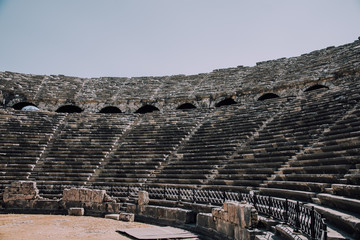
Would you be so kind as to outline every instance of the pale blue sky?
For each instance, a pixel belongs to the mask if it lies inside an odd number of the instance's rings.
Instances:
[[[179,74],[194,74],[208,72],[218,68],[235,67],[239,65],[251,66],[260,61],[296,56],[330,46],[336,46],[352,42],[360,36],[360,0],[253,0],[249,1],[233,0],[0,0],[0,71],[10,71],[39,74],[60,74],[83,77],[115,76],[119,77],[144,76],[159,76]]]

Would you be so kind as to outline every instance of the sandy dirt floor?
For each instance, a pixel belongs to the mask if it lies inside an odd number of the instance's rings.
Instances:
[[[93,240],[105,239],[108,240],[117,240],[130,239],[116,232],[117,229],[126,228],[150,227],[151,225],[135,222],[131,223],[125,222],[102,218],[53,215],[34,215],[12,214],[0,214],[0,240],[41,240],[50,239]]]

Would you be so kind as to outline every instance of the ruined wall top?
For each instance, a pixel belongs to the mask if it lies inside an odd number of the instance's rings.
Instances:
[[[342,82],[338,79],[345,75],[360,75],[360,39],[352,43],[336,47],[330,47],[296,57],[279,59],[270,61],[261,62],[252,67],[239,66],[234,68],[220,69],[207,73],[192,75],[182,75],[155,77],[142,77],[124,78],[118,77],[80,78],[61,75],[36,75],[7,72],[0,72],[0,96],[3,106],[10,107],[19,102],[31,102],[44,110],[53,111],[59,107],[68,104],[74,104],[90,112],[96,112],[104,106],[117,106],[124,112],[131,112],[145,104],[151,104],[161,109],[168,108],[174,109],[180,104],[187,102],[193,103],[197,107],[212,107],[216,102],[230,97],[239,101],[243,98],[257,99],[262,93],[273,92],[280,96],[296,96],[305,89],[315,84],[322,84],[329,87],[338,86],[343,86],[350,83]]]

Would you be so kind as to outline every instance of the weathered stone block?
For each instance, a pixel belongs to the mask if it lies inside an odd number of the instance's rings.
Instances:
[[[204,228],[213,229],[215,230],[216,228],[214,219],[211,213],[198,213],[196,217],[196,225]]]
[[[92,193],[88,190],[90,189],[83,188],[79,188],[81,189],[78,189],[79,193],[79,201],[82,202],[91,202]]]
[[[221,219],[216,219],[215,222],[216,227],[216,231],[225,235],[229,238],[233,238],[234,236],[234,229],[235,225],[231,223]]]
[[[220,208],[213,208],[212,210],[212,214],[214,218],[221,218],[223,210],[223,209],[219,207]]]
[[[176,211],[175,213],[176,219],[174,219],[178,222],[185,223],[194,223],[196,220],[196,215],[193,211],[184,209],[183,209],[178,208],[174,210]]]
[[[157,219],[161,219],[166,220],[173,221],[181,223],[191,223],[195,222],[196,218],[196,216],[194,212],[190,210],[183,209],[177,208],[162,207],[158,206],[146,205],[148,206],[139,206],[139,214],[142,215]]]
[[[120,219],[120,215],[118,214],[109,214],[105,215],[105,218],[108,219],[119,220]]]
[[[17,200],[33,200],[38,199],[40,198],[39,193],[39,192],[36,186],[36,182],[30,181],[15,181],[17,182],[12,182],[10,187],[7,187],[4,191],[3,195],[3,199],[4,203]]]
[[[239,227],[235,227],[234,230],[234,239],[237,240],[248,240],[252,239],[251,236],[251,234],[248,229],[243,229]]]
[[[134,222],[135,216],[134,214],[130,213],[120,213],[119,220],[129,222]]]
[[[237,202],[228,202],[227,205],[227,214],[228,219],[227,221],[234,223],[238,222],[237,216],[238,216],[237,212],[237,208],[241,205]],[[225,208],[224,209],[225,211]]]
[[[256,210],[252,205],[248,204],[246,204],[244,210],[244,224],[246,228],[256,227],[255,226],[257,225],[258,221],[258,215]]]
[[[106,192],[105,190],[93,190],[89,192],[89,195],[91,195],[90,200],[92,202],[98,203],[102,203],[104,200],[104,199]]]
[[[84,216],[84,208],[72,208],[68,209],[68,215],[75,216]]]
[[[126,212],[130,213],[134,213],[134,215],[137,211],[137,206],[134,204],[127,204],[126,208]]]
[[[17,208],[28,209],[32,208],[33,203],[32,200],[26,200],[19,199],[15,200],[10,200],[6,202],[4,201],[6,207],[9,208]]]
[[[150,199],[149,198],[149,193],[145,191],[139,191],[138,194],[138,205],[140,206],[144,205],[148,205]]]
[[[63,195],[62,200],[65,202],[71,201],[76,202],[78,202],[80,198],[79,196],[79,192],[78,189],[74,188],[70,189],[64,189],[63,191]]]
[[[121,204],[119,203],[107,202],[109,203],[104,203],[106,211],[105,209],[105,211],[109,213],[113,213],[121,211],[120,210]]]
[[[54,211],[59,209],[61,205],[60,204],[60,200],[53,200],[47,199],[43,199],[41,200],[37,200],[33,201],[33,205],[32,208],[37,209],[50,210],[54,210]]]

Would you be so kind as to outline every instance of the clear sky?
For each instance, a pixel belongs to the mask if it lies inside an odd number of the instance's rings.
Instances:
[[[117,77],[160,76],[180,74],[194,74],[208,72],[220,68],[235,67],[239,65],[252,66],[257,62],[285,57],[292,57],[330,46],[337,46],[352,42],[360,36],[360,0],[172,0],[0,0],[0,71],[9,71],[38,74],[60,74],[83,77],[113,76]]]

